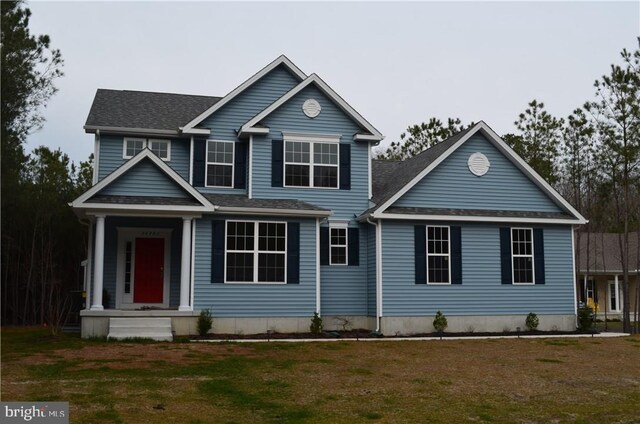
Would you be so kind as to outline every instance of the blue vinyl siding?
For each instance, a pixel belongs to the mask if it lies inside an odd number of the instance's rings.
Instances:
[[[124,136],[109,135],[103,134],[100,138],[99,148],[98,179],[102,179],[124,164],[129,159],[123,159],[123,150]],[[171,152],[170,156],[171,160],[166,163],[187,181],[189,180],[189,160],[190,140],[186,139],[171,139]]]
[[[140,162],[99,192],[102,195],[150,196],[154,196],[178,198],[185,198],[190,196],[184,189],[171,179],[152,162],[148,159]]]
[[[103,288],[109,293],[109,308],[115,308],[116,300],[117,247],[117,227],[145,228],[172,228],[170,243],[171,254],[170,255],[170,286],[169,290],[170,302],[170,306],[179,306],[181,256],[182,219],[141,218],[125,217],[107,217],[105,224],[105,238]]]
[[[397,201],[392,205],[398,207],[415,207],[469,209],[556,212],[563,211],[527,177],[482,135],[476,134]],[[491,165],[488,173],[481,177],[477,177],[469,171],[467,163],[469,156],[476,152],[482,152],[488,159]]]
[[[353,136],[360,130],[356,124],[315,87],[310,86],[300,92],[266,118],[263,123],[270,128],[269,136],[253,137],[253,196],[257,198],[290,198],[299,199],[334,211],[333,219],[352,219],[368,208],[368,142],[353,142]],[[271,187],[271,139],[282,139],[282,131],[328,134],[341,134],[341,142],[351,144],[351,190],[311,188]],[[320,115],[313,119],[305,116],[302,110],[303,101],[310,98],[318,100],[322,108]]]
[[[366,226],[360,226],[359,237],[359,255],[360,257],[359,266],[344,266],[340,265],[326,266],[321,266],[321,311],[322,315],[367,315],[367,241]]]
[[[376,241],[375,226],[368,224],[365,227],[367,234],[367,307],[369,316],[376,316]]]
[[[232,100],[203,121],[198,127],[211,129],[210,139],[236,141],[236,131],[244,124],[299,83],[297,79],[283,66],[278,66]],[[198,188],[201,192],[210,193],[239,194],[247,194],[247,189],[219,188],[208,188]]]
[[[574,314],[574,289],[572,263],[571,226],[536,226],[544,229],[544,241],[546,285],[501,285],[500,245],[499,228],[504,225],[493,224],[451,223],[443,225],[462,225],[462,284],[442,286],[415,284],[414,255],[414,223],[384,221],[383,226],[383,314],[387,316],[409,316],[434,315],[437,309],[448,315],[525,315],[531,312],[539,314]]]
[[[294,220],[300,223],[300,284],[266,284],[262,283],[248,284],[211,283],[212,235],[211,217],[206,217],[196,222],[196,238],[194,304],[194,310],[210,308],[214,317],[311,317],[315,310],[316,276],[316,257],[315,253],[316,225],[315,219]],[[232,216],[219,216],[215,219],[281,221],[268,217]]]

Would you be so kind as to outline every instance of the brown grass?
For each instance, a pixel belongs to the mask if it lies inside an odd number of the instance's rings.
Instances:
[[[543,339],[408,341],[229,344],[190,343],[117,343],[69,339],[68,348],[61,342],[55,349],[29,350],[23,330],[2,330],[2,400],[66,400],[71,403],[71,422],[174,422],[178,423],[233,422],[386,422],[391,423],[456,422],[494,422],[517,423],[580,422],[639,423],[640,417],[640,337],[605,339]],[[18,354],[21,343],[25,343],[24,354]]]

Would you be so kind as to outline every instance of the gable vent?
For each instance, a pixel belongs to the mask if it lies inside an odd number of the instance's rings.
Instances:
[[[305,115],[311,118],[315,118],[319,115],[321,111],[321,107],[318,101],[314,99],[307,99],[303,104],[303,111]]]
[[[490,163],[487,157],[483,153],[478,152],[471,154],[468,160],[468,165],[470,172],[479,177],[485,175],[489,171]]]

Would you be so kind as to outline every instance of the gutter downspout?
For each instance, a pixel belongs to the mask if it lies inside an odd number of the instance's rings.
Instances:
[[[320,316],[321,314],[321,287],[320,280],[321,276],[320,267],[321,266],[320,261],[320,218],[316,218],[316,308],[315,312]]]
[[[380,332],[382,312],[382,244],[381,240],[382,234],[382,226],[381,222],[373,222],[369,216],[366,221],[375,227],[376,231],[376,328],[375,332]]]

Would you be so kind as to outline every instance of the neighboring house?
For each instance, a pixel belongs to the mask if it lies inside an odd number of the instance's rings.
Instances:
[[[578,283],[580,287],[580,300],[593,308],[599,318],[621,318],[623,310],[623,300],[622,283],[623,275],[621,234],[615,233],[583,233],[580,235],[578,256],[579,270]],[[635,310],[635,301],[640,280],[640,246],[638,232],[631,232],[629,236],[629,283],[630,311],[632,315]]]
[[[352,327],[379,330],[385,334],[430,332],[437,309],[447,314],[450,331],[501,331],[523,326],[528,312],[538,313],[542,328],[574,329],[576,309],[572,227],[586,220],[523,161],[483,121],[405,162],[372,161],[372,149],[384,136],[315,74],[307,76],[283,55],[222,98],[132,91],[98,90],[84,129],[95,136],[94,186],[71,204],[75,211],[89,226],[87,276],[88,308],[82,312],[82,335],[120,335],[123,328],[138,332],[160,321],[176,334],[194,333],[197,316],[202,309],[212,310],[215,333],[243,333],[307,331],[314,311],[322,315],[326,328],[336,328],[344,317]]]

